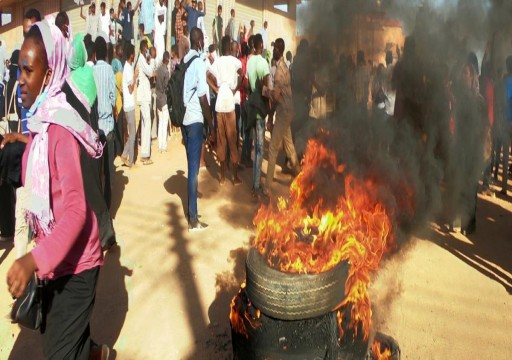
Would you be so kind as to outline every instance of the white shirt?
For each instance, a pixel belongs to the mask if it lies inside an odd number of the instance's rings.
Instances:
[[[101,17],[97,14],[93,15],[88,15],[86,19],[86,33],[91,35],[93,41],[95,41],[99,31],[101,31],[100,18]]]
[[[128,86],[133,84],[134,79],[133,77],[134,73],[133,70],[133,66],[126,61],[123,70],[122,84],[123,100],[123,110],[127,112],[135,109],[134,92],[130,93]]]
[[[212,66],[212,73],[216,78],[219,89],[215,109],[217,112],[228,113],[235,110],[235,97],[233,93],[237,86],[238,82],[238,72],[242,67],[241,61],[230,55],[228,56],[222,56],[216,60]]]
[[[105,33],[107,36],[107,43],[110,36],[110,31],[112,22],[110,18],[110,14],[107,12],[103,15],[102,16],[100,12],[100,21],[101,31]]]
[[[164,5],[160,5],[159,1],[157,1],[155,5],[155,20],[154,18],[155,27],[157,26],[158,23],[159,25],[158,14],[160,9],[163,9],[164,11],[164,19],[162,25],[163,23],[163,32],[164,36],[166,32],[167,16],[167,7]],[[155,33],[156,31],[156,27],[155,29]],[[174,24],[171,25],[174,26]]]
[[[183,125],[187,126],[196,123],[203,123],[204,119],[200,103],[199,98],[208,94],[209,88],[206,79],[206,67],[205,62],[198,58],[190,64],[185,75],[183,100],[186,107],[186,111],[183,122]],[[199,55],[197,51],[192,49],[184,56],[184,63],[188,62],[193,56],[197,56]]]
[[[199,16],[197,22],[197,27],[203,32],[204,42],[204,48],[207,49],[208,49],[209,45],[209,40],[205,26],[205,17],[201,16]]]
[[[151,103],[151,88],[149,78],[153,76],[154,68],[151,63],[149,65],[145,57],[141,54],[140,54],[137,62],[137,66],[139,70],[137,89],[137,101],[139,104],[144,103]]]
[[[264,27],[260,32],[261,36],[262,34],[263,42],[263,47],[264,49],[268,49],[267,45],[268,41],[268,36],[267,31]]]

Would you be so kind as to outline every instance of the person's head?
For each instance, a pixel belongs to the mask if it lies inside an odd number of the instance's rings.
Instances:
[[[128,1],[127,3],[127,7],[126,5],[128,11],[132,11],[132,5],[131,1]]]
[[[120,43],[118,43],[115,48],[115,54],[114,54],[116,58],[121,59],[123,56],[124,49],[122,44]]]
[[[110,8],[109,13],[111,19],[115,18],[114,17],[114,8]]]
[[[506,69],[508,74],[512,74],[512,55],[506,58]]]
[[[31,8],[25,14],[23,21],[23,33],[25,37],[33,24],[37,22],[41,21],[41,15],[37,9]]]
[[[104,16],[106,12],[106,6],[105,2],[102,2],[100,5],[101,16],[102,15]]]
[[[247,43],[248,43],[250,53],[254,51],[254,35],[251,35],[249,38]]]
[[[156,54],[157,52],[155,47],[151,47],[153,48],[150,48],[150,56],[153,60],[154,59],[156,58]]]
[[[255,54],[262,54],[263,50],[263,39],[261,34],[257,34],[255,35],[254,36],[253,42],[254,44]]]
[[[90,10],[92,15],[95,15],[96,7],[96,6],[95,2],[92,2],[91,6],[90,4]]]
[[[393,63],[393,55],[391,50],[387,50],[389,51],[386,51],[386,58],[385,56],[386,65],[389,66]]]
[[[101,60],[106,61],[107,57],[107,44],[105,40],[102,36],[98,36],[95,41],[96,58],[98,61]]]
[[[231,54],[231,37],[227,35],[221,39],[221,43],[222,55],[226,56]]]
[[[250,54],[250,50],[249,46],[245,41],[241,46],[241,53],[242,57],[246,57]]]
[[[145,39],[140,42],[140,54],[144,54],[142,55],[146,56],[149,54],[145,53],[149,50],[148,47],[147,39],[146,41]]]
[[[250,22],[250,27],[253,28],[254,28],[255,24],[255,22],[256,21],[252,20]]]
[[[235,9],[231,9],[230,14],[233,19],[235,16]]]
[[[197,0],[192,0],[192,7],[193,9],[197,9]]]
[[[87,61],[95,62],[95,44],[93,40],[92,42],[92,38],[90,34],[86,34],[84,38],[84,43],[86,48],[87,54]]]
[[[203,10],[203,5],[202,1],[198,1],[197,6],[198,4],[198,9],[201,13]]]
[[[222,16],[222,9],[223,11],[222,5],[218,5],[217,12],[218,16]]]
[[[126,58],[129,63],[132,64],[135,58],[135,47],[130,43],[128,43],[125,48],[126,54]]]
[[[30,109],[35,102],[37,97],[50,82],[53,70],[49,68],[47,53],[40,30],[37,26],[32,26],[25,35],[25,39],[21,48],[18,63],[20,71],[19,83],[23,108]]]
[[[282,58],[285,50],[285,43],[283,39],[282,38],[278,38],[275,42],[274,44],[273,53],[273,59],[277,61]]]
[[[141,39],[144,35],[145,27],[143,23],[140,23],[138,26],[139,32]]]
[[[199,28],[195,27],[193,27],[190,34],[191,49],[197,50],[205,48],[204,47],[204,36],[202,32]]]
[[[263,25],[265,30],[268,28],[268,22],[266,21],[265,20]]]
[[[290,62],[290,63],[292,62],[293,58],[291,51],[287,51],[286,54],[286,60]]]
[[[171,50],[171,51],[170,55],[171,59],[177,59],[179,55],[179,52],[178,47],[175,43],[175,45],[172,45]]]
[[[66,12],[62,11],[57,14],[57,15],[55,19],[55,24],[61,31],[63,35],[66,39],[70,39],[69,26],[69,18]]]
[[[165,51],[163,55],[163,57],[162,61],[165,66],[167,66],[169,63],[170,59],[170,55],[168,51]]]
[[[230,54],[235,57],[238,58],[239,54],[239,45],[237,41],[233,40],[231,43]]]
[[[126,0],[120,0],[119,4],[119,8],[122,10],[124,10],[124,9],[126,6]]]

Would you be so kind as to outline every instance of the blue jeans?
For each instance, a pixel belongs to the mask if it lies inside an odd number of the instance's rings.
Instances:
[[[255,128],[255,137],[254,135],[255,143],[254,155],[253,170],[253,191],[258,191],[261,187],[261,171],[263,159],[263,152],[265,136],[265,120],[257,118]]]
[[[203,142],[203,123],[195,123],[187,126],[182,126],[182,131],[183,139],[186,151],[188,167],[188,179],[187,183],[188,187],[188,221],[193,222],[198,220],[197,200],[198,196],[198,176],[200,164],[200,159]]]

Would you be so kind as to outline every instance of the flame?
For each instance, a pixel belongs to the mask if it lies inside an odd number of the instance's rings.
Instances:
[[[266,260],[270,266],[284,272],[295,273],[321,273],[331,270],[342,261],[348,260],[350,267],[345,289],[345,300],[338,306],[351,305],[351,318],[349,326],[357,336],[358,323],[362,328],[366,340],[371,329],[371,305],[368,292],[371,272],[378,269],[382,256],[392,246],[391,222],[384,205],[379,202],[376,191],[377,185],[374,180],[362,181],[346,172],[346,166],[340,163],[335,152],[327,147],[322,139],[317,138],[309,140],[301,172],[291,184],[289,200],[278,199],[277,205],[263,205],[258,211],[254,219],[257,230],[257,236],[252,244]]]
[[[237,333],[249,338],[249,334],[247,330],[246,321],[253,329],[257,329],[261,325],[260,318],[261,314],[260,310],[252,306],[252,304],[245,293],[246,282],[242,283],[239,291],[232,299],[230,307],[230,321],[232,329]]]
[[[373,357],[377,360],[390,360],[392,355],[391,351],[387,348],[385,348],[383,352],[382,349],[382,344],[378,341],[374,341],[372,345],[372,352],[375,357]]]

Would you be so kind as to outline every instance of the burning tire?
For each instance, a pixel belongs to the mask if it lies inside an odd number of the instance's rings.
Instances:
[[[317,274],[296,274],[286,273],[270,268],[256,249],[250,249],[246,264],[246,291],[253,304],[268,316],[283,320],[299,320],[311,318],[326,314],[336,308],[343,300],[345,296],[345,284],[348,273],[348,262],[344,261],[328,272]]]

